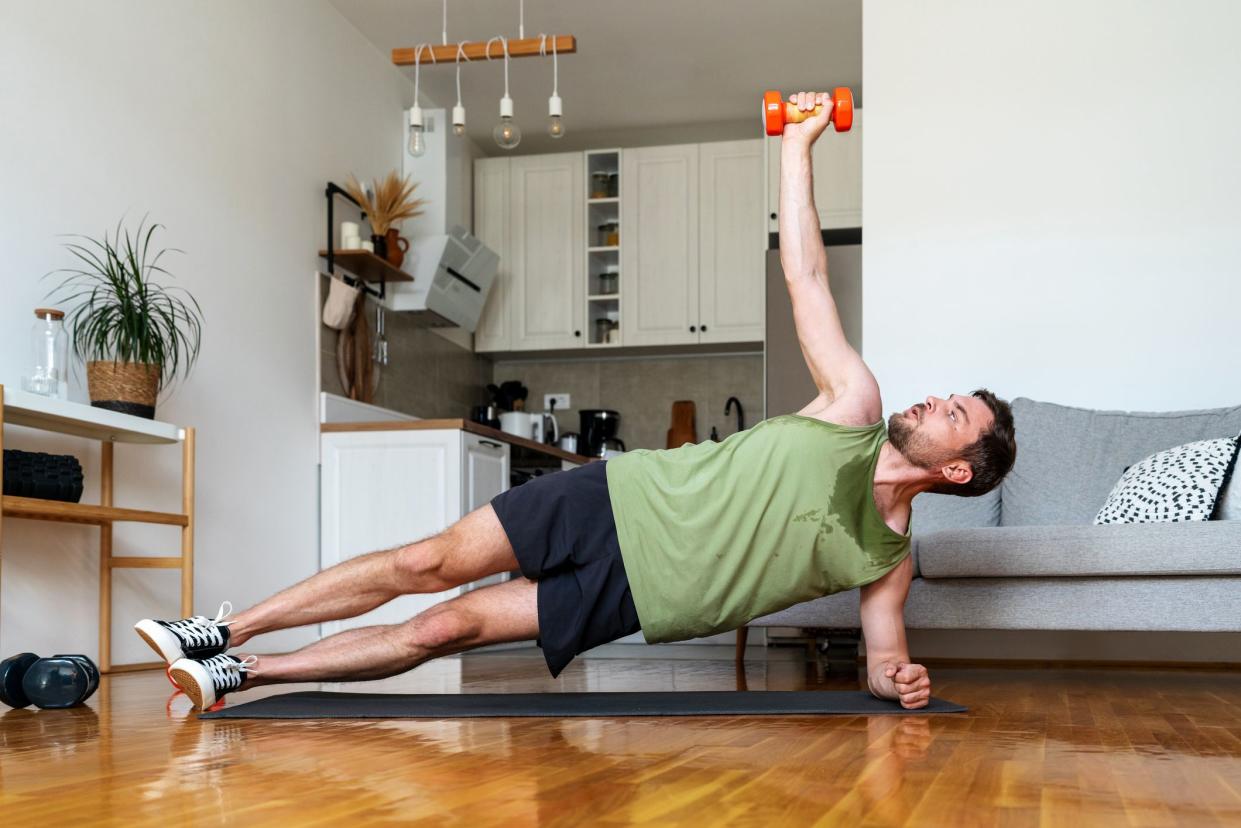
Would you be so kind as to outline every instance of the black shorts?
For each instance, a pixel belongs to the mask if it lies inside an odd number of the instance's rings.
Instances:
[[[566,471],[543,475],[494,497],[490,502],[511,543],[523,575],[538,582],[537,601],[540,636],[538,642],[553,677],[557,676],[579,653],[641,630],[623,563],[607,488],[605,462],[594,462]]]

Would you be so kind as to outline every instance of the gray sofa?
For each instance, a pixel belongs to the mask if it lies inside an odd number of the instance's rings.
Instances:
[[[1015,468],[997,490],[981,498],[965,498],[926,494],[915,498],[912,519],[915,574],[904,616],[908,629],[1241,631],[1241,520],[1092,526],[1093,518],[1125,468],[1155,452],[1195,440],[1234,436],[1241,432],[1241,407],[1155,414],[1080,409],[1019,398],[1012,402],[1019,449]],[[859,592],[855,590],[800,604],[751,622],[751,626],[859,629]]]

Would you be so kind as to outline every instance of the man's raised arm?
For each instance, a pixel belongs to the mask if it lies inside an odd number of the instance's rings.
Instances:
[[[829,286],[827,259],[813,197],[811,147],[829,122],[832,106],[831,94],[798,93],[790,99],[805,111],[812,110],[818,102],[823,104],[823,112],[800,123],[785,125],[781,148],[779,211],[779,242],[781,262],[792,303],[795,324],[803,354],[815,384],[831,403],[847,393],[873,396],[875,412],[867,412],[878,414],[878,390],[873,377],[857,353],[847,342]]]

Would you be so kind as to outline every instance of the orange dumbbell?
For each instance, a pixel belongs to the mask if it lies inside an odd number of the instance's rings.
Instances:
[[[801,111],[795,104],[786,102],[780,92],[769,90],[763,95],[763,120],[767,136],[781,135],[786,124],[799,123],[821,113],[823,105],[816,106],[813,111]],[[850,89],[846,87],[836,87],[832,93],[833,108],[831,120],[836,132],[845,132],[851,129],[853,117],[853,97]]]

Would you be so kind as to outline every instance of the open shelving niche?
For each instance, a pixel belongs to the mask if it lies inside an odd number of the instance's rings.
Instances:
[[[621,149],[586,151],[585,197],[587,206],[585,235],[586,243],[586,348],[617,348],[623,345],[620,334],[620,244],[611,245],[600,236],[599,225],[610,222],[617,222],[622,237],[625,229],[620,223],[622,190],[620,181]],[[592,199],[592,180],[596,173],[616,174],[618,183],[617,195]],[[605,342],[599,337],[598,320],[612,317],[617,323],[617,334],[614,342]],[[617,288],[605,291],[601,284],[601,275],[610,267],[614,267],[617,274]]]

